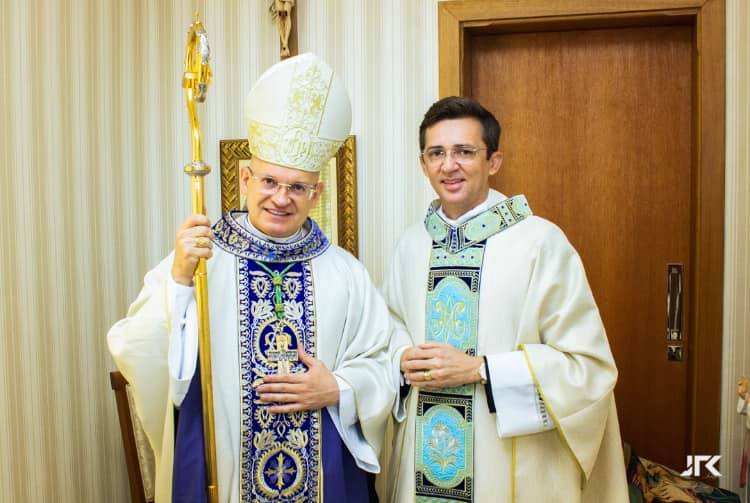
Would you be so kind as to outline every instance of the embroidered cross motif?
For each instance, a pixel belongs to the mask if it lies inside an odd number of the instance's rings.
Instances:
[[[291,466],[285,466],[285,459],[282,453],[279,453],[276,458],[276,468],[268,468],[264,473],[270,477],[276,477],[276,485],[279,490],[283,489],[285,484],[284,480],[286,476],[293,475],[296,471],[292,462]]]

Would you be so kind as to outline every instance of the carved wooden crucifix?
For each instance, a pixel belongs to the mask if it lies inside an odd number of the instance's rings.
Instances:
[[[298,54],[297,39],[297,18],[295,6],[295,0],[272,0],[270,10],[275,21],[280,41],[280,55],[282,60]]]

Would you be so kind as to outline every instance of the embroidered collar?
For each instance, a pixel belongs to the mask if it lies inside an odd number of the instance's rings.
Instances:
[[[318,256],[328,249],[331,243],[314,220],[308,218],[309,231],[305,237],[292,243],[276,243],[256,237],[235,220],[236,215],[247,213],[238,211],[232,211],[224,214],[214,225],[213,230],[215,237],[214,243],[222,249],[234,255],[258,261],[279,263],[294,262],[309,260]]]
[[[457,226],[450,225],[438,214],[437,210],[440,206],[439,200],[433,201],[429,208],[424,222],[426,229],[433,241],[451,253],[456,253],[470,246],[506,229],[533,214],[524,195],[518,195],[511,198],[506,199],[482,212],[463,223]]]

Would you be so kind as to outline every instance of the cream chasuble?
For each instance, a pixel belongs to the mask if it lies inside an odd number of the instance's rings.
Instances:
[[[362,264],[341,248],[330,245],[314,223],[308,219],[309,234],[294,244],[265,242],[249,232],[238,221],[243,214],[225,216],[214,227],[216,238],[213,258],[208,261],[209,301],[211,327],[214,398],[220,502],[257,501],[253,493],[273,501],[296,501],[293,494],[304,494],[306,501],[320,501],[322,492],[319,470],[319,413],[278,415],[284,424],[278,424],[255,403],[252,387],[260,368],[286,356],[288,347],[275,344],[273,329],[277,325],[291,335],[291,344],[299,342],[332,371],[340,387],[340,405],[327,408],[341,439],[361,470],[379,472],[378,455],[382,446],[385,425],[395,397],[387,348],[391,327],[386,307]],[[156,457],[156,503],[171,502],[174,441],[174,406],[183,399],[187,385],[195,369],[194,357],[184,357],[185,348],[175,359],[171,345],[180,331],[174,328],[185,312],[174,313],[175,305],[181,303],[170,286],[172,254],[146,275],[144,287],[126,316],[108,332],[109,346],[118,367],[131,384],[136,408]],[[275,487],[260,488],[281,453],[285,460],[284,468],[294,468],[294,476],[282,477],[291,484],[274,497]],[[274,281],[255,260],[262,260],[267,268],[281,273],[280,294],[288,321],[278,324],[274,304],[263,299],[273,297]],[[184,324],[189,327],[194,310],[188,309]],[[298,483],[308,484],[303,492]]]
[[[617,373],[603,327],[579,257],[560,229],[540,217],[515,218],[523,213],[523,197],[508,199],[492,190],[487,202],[458,223],[448,221],[434,203],[425,222],[410,228],[399,243],[383,287],[386,301],[399,328],[391,345],[396,362],[404,347],[432,340],[458,345],[453,340],[440,338],[440,320],[450,320],[457,326],[472,322],[471,301],[446,318],[435,305],[435,277],[470,278],[477,267],[476,329],[476,354],[487,356],[489,385],[464,386],[463,397],[471,396],[471,422],[459,421],[460,412],[467,410],[452,389],[436,395],[413,388],[396,409],[397,424],[386,501],[402,503],[459,501],[490,502],[628,502],[622,450],[613,393]],[[481,262],[468,263],[477,245],[483,248]],[[455,291],[471,291],[471,281],[456,282]],[[429,412],[440,401],[451,404],[445,411]],[[498,226],[489,235],[482,226]],[[520,210],[497,220],[514,207]],[[468,253],[460,261],[460,250]]]

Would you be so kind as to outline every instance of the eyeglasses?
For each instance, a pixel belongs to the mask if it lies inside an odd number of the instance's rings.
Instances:
[[[273,195],[277,193],[281,187],[286,187],[288,195],[294,198],[300,199],[305,196],[309,199],[313,198],[317,190],[317,186],[299,182],[289,183],[283,183],[278,181],[269,175],[257,176],[250,170],[251,177],[259,183],[259,189],[262,194],[267,195]]]
[[[436,147],[425,150],[421,154],[423,160],[428,166],[435,167],[441,165],[449,156],[456,161],[460,163],[470,163],[475,160],[479,151],[487,150],[487,148],[477,148],[465,146],[459,146],[448,149],[441,147]]]

